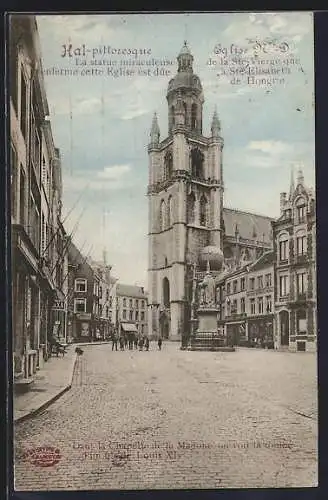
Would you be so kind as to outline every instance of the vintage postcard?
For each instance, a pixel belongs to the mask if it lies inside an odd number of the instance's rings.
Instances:
[[[12,246],[12,319],[14,470],[16,491],[268,488],[313,487],[318,484],[317,325],[313,14],[308,12],[236,13],[193,13],[79,14],[11,14],[9,20],[9,94]]]

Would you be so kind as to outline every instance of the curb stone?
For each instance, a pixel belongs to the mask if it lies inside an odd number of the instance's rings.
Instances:
[[[42,412],[44,410],[69,390],[71,389],[74,374],[76,363],[78,357],[76,353],[72,361],[70,374],[68,384],[53,396],[38,407],[30,411],[23,415],[17,417],[13,419],[14,423],[19,423]]]

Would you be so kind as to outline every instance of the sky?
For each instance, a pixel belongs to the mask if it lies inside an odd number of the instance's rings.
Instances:
[[[104,246],[107,251],[107,260],[113,267],[112,273],[122,282],[147,286],[147,256],[148,204],[146,193],[148,178],[148,160],[147,147],[153,114],[157,113],[162,140],[166,137],[168,116],[166,97],[168,81],[176,74],[178,54],[186,39],[194,57],[193,70],[201,79],[205,101],[203,111],[203,135],[209,135],[211,121],[215,107],[221,123],[221,134],[224,140],[223,161],[225,191],[223,205],[275,217],[279,216],[279,193],[289,190],[291,169],[302,167],[306,184],[314,188],[314,102],[313,21],[311,13],[263,13],[60,15],[37,15],[45,83],[55,144],[60,150],[62,159],[64,224],[69,233],[75,227],[72,237],[77,245],[97,260],[101,259]],[[248,85],[245,77],[239,85],[231,84],[231,77],[222,75],[219,56],[213,51],[220,46],[230,51],[232,46],[240,48],[253,47],[253,39],[261,42],[267,40],[288,44],[289,51],[282,58],[296,58],[300,61],[284,79],[284,83],[269,85]],[[109,65],[91,65],[91,61],[136,59],[135,50],[147,52],[136,57],[142,60],[153,59],[169,61],[165,68],[171,74],[138,76],[112,76]],[[51,68],[77,70],[80,76],[54,75]],[[85,68],[104,71],[104,75],[80,75]],[[72,57],[62,56],[69,43],[76,52]],[[131,55],[117,54],[118,49],[131,49]],[[216,66],[208,64],[210,59],[216,61]],[[271,53],[262,57],[278,58]],[[86,58],[82,54],[83,44],[86,51]],[[85,58],[88,66],[80,65]]]

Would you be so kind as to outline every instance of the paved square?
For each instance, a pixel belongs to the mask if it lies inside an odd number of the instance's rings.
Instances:
[[[191,352],[181,351],[177,343],[166,343],[159,352],[155,343],[151,343],[151,352],[127,351],[113,353],[109,344],[84,347],[84,355],[77,362],[72,389],[41,414],[16,426],[15,455],[15,490],[155,489],[162,488],[207,488],[308,487],[317,485],[317,413],[316,354],[294,353],[252,349],[239,349],[234,353]],[[31,456],[23,453],[40,446],[52,446],[59,449],[60,459],[54,466],[41,467],[32,463]]]

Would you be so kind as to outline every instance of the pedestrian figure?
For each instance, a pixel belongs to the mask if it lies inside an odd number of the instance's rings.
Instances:
[[[117,352],[117,342],[118,344],[117,334],[114,332],[112,335],[112,350],[114,350],[114,347]]]
[[[159,337],[158,342],[158,346],[159,350],[161,350],[162,344],[162,339],[163,338]]]
[[[124,346],[127,347],[128,345],[128,339],[126,335],[124,335]]]
[[[120,346],[120,350],[122,351],[124,350],[124,346],[125,342],[123,337],[121,336],[119,340]]]
[[[149,346],[150,344],[149,339],[147,336],[145,339],[145,347],[146,351],[149,351]]]
[[[144,341],[143,337],[140,337],[139,341],[138,345],[139,343],[139,351],[142,351],[143,349]]]
[[[138,347],[138,339],[136,335],[134,337],[134,346],[136,350]]]

